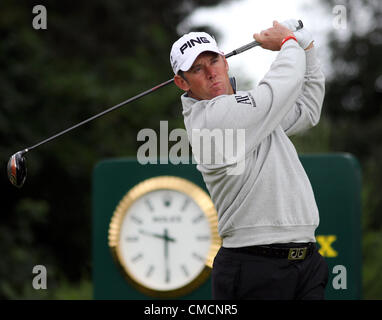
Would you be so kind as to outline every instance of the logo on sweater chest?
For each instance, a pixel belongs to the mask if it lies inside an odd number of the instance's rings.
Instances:
[[[248,93],[247,95],[235,95],[236,102],[242,104],[251,105],[252,107],[256,107],[256,104],[251,94]]]

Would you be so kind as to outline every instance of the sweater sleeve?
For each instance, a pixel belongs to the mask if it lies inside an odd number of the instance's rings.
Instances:
[[[315,47],[306,51],[306,72],[304,77],[304,81],[301,92],[296,101],[293,107],[281,122],[282,127],[288,136],[290,136],[304,131],[314,126],[319,122],[325,91],[325,78],[323,73],[320,68],[320,64],[316,56]]]
[[[285,43],[265,76],[253,90],[247,91],[240,91],[233,95],[223,95],[210,100],[206,106],[206,124],[208,129],[245,129],[245,154],[255,149],[261,141],[273,132],[278,126],[295,104],[302,87],[306,66],[306,59],[304,50],[294,41],[290,40]]]

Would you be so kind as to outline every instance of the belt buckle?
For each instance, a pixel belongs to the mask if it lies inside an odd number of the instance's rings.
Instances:
[[[301,260],[305,259],[307,252],[307,248],[305,247],[301,248],[291,248],[289,249],[288,260]]]

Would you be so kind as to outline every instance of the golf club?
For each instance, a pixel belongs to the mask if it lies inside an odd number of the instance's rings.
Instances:
[[[26,179],[27,171],[26,167],[25,154],[41,145],[42,145],[67,133],[81,126],[123,106],[134,101],[159,89],[164,87],[173,82],[173,78],[172,78],[164,82],[135,96],[128,99],[110,108],[87,119],[75,125],[52,136],[34,145],[17,152],[11,156],[8,162],[7,167],[7,171],[8,177],[11,183],[18,188],[22,187]],[[253,41],[225,55],[226,58],[239,54],[252,48],[261,45],[258,41]],[[301,20],[298,20],[299,26],[296,26],[296,31],[303,28],[303,24]]]

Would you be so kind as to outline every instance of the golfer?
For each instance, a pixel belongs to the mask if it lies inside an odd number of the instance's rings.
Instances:
[[[289,136],[305,131],[318,123],[324,98],[324,76],[320,68],[311,34],[304,28],[294,32],[297,21],[292,19],[281,23],[274,21],[272,27],[254,35],[254,39],[265,49],[279,52],[267,73],[254,89],[246,91],[238,91],[234,80],[228,76],[229,65],[212,36],[203,32],[190,33],[183,36],[173,44],[170,56],[170,61],[175,74],[174,83],[185,92],[181,97],[185,127],[194,153],[199,142],[193,139],[193,132],[204,129],[210,132],[217,130],[234,132],[244,129],[245,137],[234,149],[243,151],[235,155],[225,153],[220,162],[208,162],[199,157],[197,168],[202,175],[218,214],[218,231],[223,243],[214,260],[212,272],[212,298],[217,299],[323,299],[328,276],[328,268],[315,243],[315,231],[319,223],[319,215],[312,187]],[[223,150],[221,145],[214,139],[211,150]],[[244,169],[235,174],[229,170],[239,166]]]

